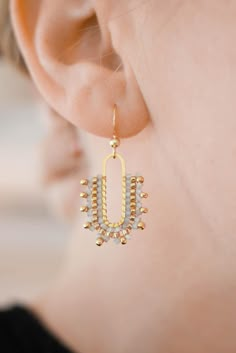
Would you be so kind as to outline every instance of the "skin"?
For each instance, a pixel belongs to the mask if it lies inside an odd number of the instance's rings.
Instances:
[[[236,296],[236,182],[235,156],[236,152],[236,98],[235,2],[223,0],[113,1],[11,0],[12,19],[19,44],[35,84],[49,105],[78,128],[83,136],[85,154],[90,166],[89,175],[96,175],[101,169],[102,158],[109,152],[108,139],[112,132],[112,110],[114,102],[118,105],[120,137],[129,137],[123,140],[119,151],[125,156],[129,172],[141,171],[145,178],[145,189],[150,195],[147,205],[150,211],[145,220],[147,227],[144,233],[137,232],[127,246],[117,246],[110,244],[99,248],[94,245],[95,237],[82,230],[84,219],[80,217],[71,243],[68,248],[64,269],[51,288],[31,305],[39,317],[62,341],[76,352],[117,353],[166,353],[235,352]],[[115,210],[119,206],[119,194],[114,186],[109,199]],[[111,170],[110,175],[114,183],[119,183],[119,174]]]

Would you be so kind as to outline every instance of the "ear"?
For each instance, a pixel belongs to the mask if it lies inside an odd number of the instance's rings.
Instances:
[[[121,58],[112,45],[113,38],[109,26],[109,16],[103,3],[103,9],[99,8],[99,1],[83,0],[11,0],[12,21],[20,47],[29,70],[41,94],[51,107],[64,117],[77,126],[99,136],[112,136],[112,111],[115,103],[118,108],[119,133],[122,138],[138,133],[146,126],[148,119],[148,113],[141,93],[131,67],[128,62],[127,58]]]

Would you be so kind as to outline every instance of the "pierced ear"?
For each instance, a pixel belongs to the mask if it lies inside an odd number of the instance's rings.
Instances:
[[[112,112],[114,104],[118,105],[119,131],[122,138],[138,133],[146,126],[148,119],[148,113],[140,90],[131,68],[126,61],[121,59],[112,46],[112,34],[108,27],[109,20],[93,7],[94,2],[89,0],[59,0],[55,1],[49,0],[11,0],[11,10],[13,23],[19,44],[31,75],[43,97],[53,109],[77,126],[97,135],[107,137],[112,135]]]

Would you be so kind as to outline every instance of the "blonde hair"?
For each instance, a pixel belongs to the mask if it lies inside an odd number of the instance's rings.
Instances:
[[[9,0],[0,0],[0,55],[8,60],[16,67],[21,71],[26,73],[27,71],[25,63],[18,46],[11,22],[11,18],[9,8]]]

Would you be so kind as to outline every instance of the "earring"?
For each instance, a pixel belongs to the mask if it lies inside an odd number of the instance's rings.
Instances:
[[[120,144],[120,140],[117,133],[117,106],[114,104],[113,115],[113,135],[110,144],[113,152],[104,158],[103,162],[102,175],[98,175],[89,179],[82,179],[80,184],[87,187],[87,191],[80,194],[81,198],[86,200],[86,204],[80,208],[80,211],[87,213],[89,220],[88,222],[84,224],[84,228],[92,231],[96,231],[97,235],[96,244],[99,246],[113,238],[116,244],[126,244],[131,237],[131,232],[136,229],[143,230],[145,229],[145,224],[141,218],[142,214],[148,213],[148,209],[142,206],[142,199],[148,198],[148,194],[142,191],[144,180],[143,176],[126,174],[126,166],[123,157],[116,152]],[[106,172],[106,168],[108,160],[118,158],[121,164],[122,174],[122,212],[121,219],[116,223],[110,222],[107,215],[107,204],[106,185],[107,181]]]

